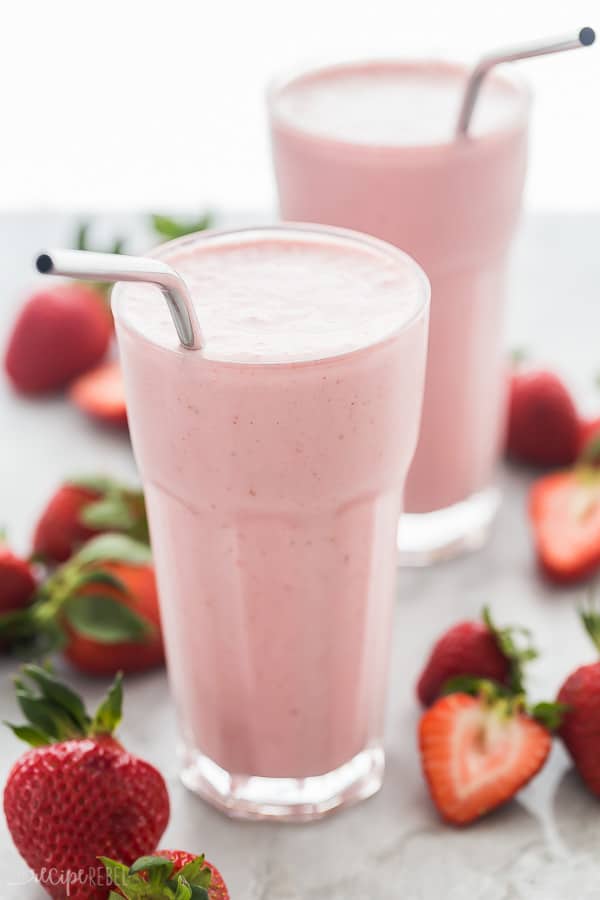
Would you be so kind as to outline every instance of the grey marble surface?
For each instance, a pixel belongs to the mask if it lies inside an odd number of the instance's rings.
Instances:
[[[172,796],[172,818],[162,845],[204,851],[221,867],[235,900],[303,900],[309,896],[340,900],[438,900],[553,900],[575,892],[580,900],[600,897],[600,804],[584,791],[558,744],[542,774],[512,804],[467,830],[453,830],[439,822],[422,782],[414,741],[418,714],[412,686],[427,649],[435,635],[455,619],[476,615],[484,602],[491,605],[499,622],[517,620],[534,628],[543,656],[531,667],[531,692],[537,698],[552,695],[563,678],[575,665],[595,657],[578,628],[573,608],[579,591],[551,589],[535,573],[524,509],[529,475],[507,469],[499,474],[505,499],[489,545],[477,554],[426,570],[402,571],[399,580],[387,738],[387,772],[383,790],[371,800],[316,824],[298,826],[231,822],[187,793],[178,781],[173,711],[163,673],[129,679],[122,737],[126,744],[162,768]],[[600,217],[548,217],[525,220],[515,251],[508,326],[509,346],[524,345],[566,370],[584,403],[594,406],[593,377],[600,368]],[[25,550],[33,517],[56,483],[67,473],[105,469],[124,476],[135,476],[127,439],[86,422],[60,399],[39,403],[15,398],[0,378],[0,519],[18,546]],[[0,342],[20,295],[28,285],[30,258],[40,246],[67,241],[70,224],[58,216],[0,218]],[[6,900],[33,900],[44,896],[15,852],[2,819],[0,823],[0,896]],[[0,731],[0,778],[2,782],[22,748],[6,730]],[[0,719],[16,717],[9,681],[10,664],[0,663]],[[105,686],[95,681],[75,679],[91,703],[97,699]]]

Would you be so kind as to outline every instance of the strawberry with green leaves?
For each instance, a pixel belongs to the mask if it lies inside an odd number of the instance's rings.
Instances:
[[[64,562],[84,543],[94,535],[105,532],[121,532],[139,541],[149,543],[148,527],[143,493],[139,490],[122,484],[105,476],[80,476],[68,480],[61,485],[48,502],[36,525],[33,538],[33,550],[35,557],[49,563]]]
[[[516,626],[497,627],[494,623],[488,608],[484,608],[481,621],[464,621],[453,626],[440,637],[433,647],[426,665],[420,676],[417,686],[417,695],[422,705],[428,706],[443,692],[448,682],[458,686],[458,680],[465,677],[491,680],[507,688],[514,694],[523,692],[523,666],[538,654],[529,641],[530,635],[529,630]]]
[[[78,553],[56,570],[38,589],[35,602],[21,613],[0,618],[0,637],[37,654],[60,650],[70,662],[80,670],[93,675],[112,675],[118,670],[130,672],[143,670],[162,664],[164,656],[155,579],[149,547],[121,534],[108,533],[94,538],[82,547]]]
[[[142,857],[129,866],[108,858],[101,859],[116,890],[111,892],[109,900],[120,900],[124,897],[128,900],[229,900],[229,894],[223,878],[215,866],[205,860],[204,855],[197,856],[183,851],[163,850],[151,856]]]
[[[113,734],[121,720],[122,702],[122,683],[119,675],[93,717],[88,714],[80,697],[46,670],[36,666],[26,666],[15,682],[18,702],[27,724],[10,726],[15,735],[34,747],[17,760],[8,777],[4,792],[4,810],[8,827],[15,846],[42,886],[54,900],[106,900],[109,891],[105,869],[98,856],[117,858],[129,864],[142,855],[153,852],[169,820],[169,800],[164,779],[154,767],[128,752]]]

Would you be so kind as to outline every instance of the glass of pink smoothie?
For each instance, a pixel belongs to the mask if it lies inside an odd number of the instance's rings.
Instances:
[[[520,209],[526,166],[529,94],[521,85],[494,73],[485,80],[468,137],[456,140],[455,130],[468,70],[460,65],[441,62],[380,61],[343,64],[313,70],[282,80],[271,89],[269,99],[274,164],[283,218],[339,225],[372,234],[405,249],[425,268],[432,285],[430,336],[423,416],[419,441],[406,486],[405,510],[399,534],[402,561],[422,565],[483,543],[499,502],[493,476],[504,436],[505,380],[503,329],[507,257]]]
[[[343,230],[297,225],[199,234],[164,245],[153,254],[180,271],[192,293],[205,339],[201,351],[180,348],[164,299],[155,287],[137,284],[117,284],[112,297],[124,374],[132,442],[146,493],[164,627],[170,680],[182,735],[183,779],[188,787],[233,816],[309,819],[374,793],[381,784],[384,760],[382,737],[396,562],[396,530],[406,475],[416,446],[425,374],[429,295],[428,280],[413,259],[384,242]]]

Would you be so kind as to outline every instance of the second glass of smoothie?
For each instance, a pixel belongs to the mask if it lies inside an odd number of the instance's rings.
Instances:
[[[469,136],[456,139],[455,130],[468,73],[464,66],[440,62],[383,61],[334,65],[286,79],[273,88],[269,97],[274,164],[283,218],[339,225],[367,232],[407,250],[426,270],[432,285],[430,336],[422,428],[406,487],[405,511],[399,534],[402,560],[420,565],[479,545],[486,537],[499,501],[493,478],[504,435],[506,373],[504,360],[503,329],[508,250],[519,214],[526,167],[529,95],[520,85],[495,74],[487,77],[478,100]]]
[[[164,299],[156,288],[139,284],[117,285],[112,298],[125,381],[131,436],[146,495],[166,644],[170,680],[182,734],[183,780],[192,789],[233,816],[309,819],[373,793],[381,784],[384,757],[382,739],[396,563],[396,532],[405,479],[417,441],[425,372],[429,293],[428,280],[415,262],[393,246],[349,232],[303,225],[197,235],[167,244],[155,253],[182,274],[191,291],[205,339],[202,350],[180,348]]]

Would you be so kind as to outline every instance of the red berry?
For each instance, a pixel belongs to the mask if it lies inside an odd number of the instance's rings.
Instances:
[[[64,283],[40,290],[31,296],[22,309],[16,321],[7,349],[5,363],[6,370],[15,388],[23,393],[34,394],[54,391],[64,387],[77,376],[97,365],[105,355],[112,335],[112,320],[99,293],[91,287],[78,283]]]
[[[422,715],[419,728],[419,742],[423,771],[434,803],[444,820],[457,825],[468,824],[508,801],[540,770],[550,752],[551,736],[543,726],[522,712],[510,711],[503,700],[493,703],[461,692],[441,698]]]
[[[164,779],[151,765],[129,753],[111,734],[121,715],[120,680],[116,681],[100,709],[93,718],[88,717],[79,698],[65,685],[60,685],[45,669],[29,666],[24,671],[39,686],[40,696],[36,695],[21,678],[19,691],[26,693],[30,707],[37,711],[29,725],[13,727],[18,736],[39,745],[20,757],[10,772],[4,792],[4,810],[9,830],[18,850],[45,890],[56,900],[106,900],[108,889],[106,871],[97,856],[117,858],[129,864],[142,855],[151,853],[165,830],[169,817],[169,801]],[[47,733],[40,728],[42,709],[47,723]],[[66,740],[62,735],[69,732],[77,736]]]
[[[72,624],[66,623],[67,643],[63,652],[71,664],[81,671],[93,675],[114,675],[117,671],[130,672],[142,671],[164,664],[164,655],[159,608],[154,571],[151,566],[135,566],[123,563],[102,562],[95,569],[113,576],[123,585],[119,588],[102,584],[102,596],[111,599],[128,608],[149,625],[148,634],[135,641],[103,642],[80,632]],[[77,597],[84,597],[98,593],[98,585],[91,584],[77,592]]]
[[[31,603],[36,587],[36,579],[31,567],[27,561],[15,555],[5,543],[0,540],[0,613],[4,614],[25,608]]]
[[[574,402],[566,386],[554,373],[542,370],[530,370],[522,372],[518,371],[512,375],[510,387],[507,444],[507,454],[515,460],[542,467],[571,465],[577,457],[580,441],[579,419]]]
[[[62,562],[68,559],[80,545],[97,532],[83,523],[81,515],[86,506],[100,498],[99,492],[73,484],[65,484],[53,495],[43,512],[36,526],[33,539],[33,549],[35,554],[50,561]]]
[[[543,572],[552,579],[560,583],[575,582],[588,577],[600,567],[600,471],[590,467],[582,466],[570,471],[556,473],[537,480],[531,489],[529,501],[529,512],[539,564]]]

